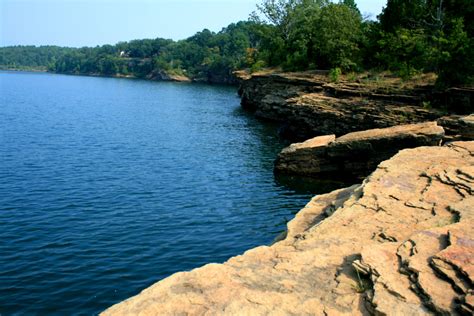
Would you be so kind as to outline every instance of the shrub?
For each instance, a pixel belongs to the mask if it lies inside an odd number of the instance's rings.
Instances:
[[[329,73],[329,77],[331,82],[339,82],[340,78],[340,77],[342,73],[341,69],[338,67],[334,68],[332,68]]]
[[[252,74],[253,73],[262,70],[265,66],[266,68],[266,64],[263,60],[259,60],[252,65],[250,70]]]

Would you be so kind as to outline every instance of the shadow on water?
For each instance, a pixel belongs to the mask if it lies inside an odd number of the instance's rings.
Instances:
[[[330,176],[326,176],[317,178],[291,175],[279,174],[275,174],[275,183],[279,186],[281,186],[291,190],[299,194],[323,194],[328,193],[335,190],[347,187],[360,182],[359,180],[352,178],[347,178],[336,175]]]
[[[299,175],[277,174],[272,172],[275,186],[289,192],[295,196],[306,196],[308,203],[312,196],[328,193],[360,182],[363,180],[341,174],[328,174],[317,177],[307,177]],[[291,141],[281,136],[281,132],[282,124],[278,122],[256,118],[253,112],[238,107],[231,113],[237,117],[243,117],[247,120],[249,129],[252,129],[252,134],[259,138],[262,146],[256,146],[255,150],[261,153],[255,157],[261,157],[263,163],[268,171],[273,170],[273,163],[280,151],[285,147],[290,145]],[[269,245],[273,244],[284,239],[287,233],[286,225],[294,216],[284,216],[279,222],[275,224],[275,237]],[[293,205],[287,207],[292,210],[288,215],[295,215],[300,209],[295,209]],[[268,161],[268,156],[273,157],[272,161]]]
[[[293,193],[305,195],[314,195],[327,193],[338,189],[350,186],[356,183],[359,183],[363,180],[341,174],[324,175],[319,177],[307,177],[299,175],[274,174],[274,181],[277,186],[293,191]],[[274,159],[284,147],[291,145],[291,141],[281,136],[280,131],[282,124],[278,122],[268,120],[264,120],[256,118],[253,112],[244,109],[240,107],[234,110],[232,114],[239,117],[245,117],[248,122],[248,127],[253,130],[253,134],[259,137],[263,145],[267,144],[267,146],[258,146],[255,150],[272,150]],[[257,157],[268,157],[268,154],[262,154]],[[273,168],[273,161],[270,167]]]
[[[263,144],[271,140],[272,142],[271,146],[273,149],[276,143],[277,145],[277,153],[282,149],[292,143],[289,140],[281,137],[279,132],[282,126],[283,125],[279,122],[265,119],[257,118],[254,113],[239,106],[232,111],[232,115],[235,117],[245,118],[248,127],[256,136],[261,138]],[[235,97],[239,98],[238,96]]]

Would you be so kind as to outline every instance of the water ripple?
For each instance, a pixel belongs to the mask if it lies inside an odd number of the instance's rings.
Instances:
[[[261,123],[241,110],[234,88],[41,74],[14,73],[0,73],[0,215],[0,314],[95,314],[113,304],[138,293],[147,286],[177,271],[188,270],[210,262],[221,262],[254,246],[271,243],[295,212],[307,203],[312,191],[326,191],[328,187],[294,190],[275,180],[272,171],[273,158],[284,145],[275,135],[275,126]]]

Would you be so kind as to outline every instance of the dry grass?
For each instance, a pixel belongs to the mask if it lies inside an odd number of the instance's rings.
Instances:
[[[354,82],[363,84],[372,87],[376,88],[383,87],[395,87],[403,89],[407,89],[414,88],[418,86],[425,86],[434,85],[437,78],[437,75],[433,73],[423,73],[415,75],[409,79],[403,79],[395,74],[389,71],[377,72],[366,72],[368,71],[360,73],[353,73],[345,74],[341,76],[341,81],[348,82]]]
[[[262,75],[281,74],[290,79],[299,79],[308,80],[316,82],[329,83],[342,87],[354,88],[362,91],[382,93],[400,93],[402,94],[415,88],[433,86],[437,80],[437,75],[433,73],[423,73],[417,74],[409,79],[404,79],[392,72],[388,71],[367,71],[359,73],[346,73],[341,75],[337,83],[330,83],[329,71],[325,70],[316,70],[296,72],[284,72],[279,68],[266,68],[251,74],[247,71],[243,70],[235,72],[240,78],[247,79],[254,75]]]

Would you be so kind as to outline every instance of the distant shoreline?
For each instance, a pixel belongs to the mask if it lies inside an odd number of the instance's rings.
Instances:
[[[48,72],[47,69],[34,68],[30,69],[26,69],[10,68],[4,68],[0,67],[0,71],[4,71],[19,72],[31,72],[44,73]]]
[[[236,86],[240,85],[238,83],[232,84],[223,82],[219,83],[211,82],[203,80],[187,79],[185,80],[181,78],[170,77],[169,79],[163,78],[146,78],[138,77],[131,75],[114,75],[96,74],[90,73],[92,74],[80,73],[82,74],[70,73],[52,72],[45,69],[29,69],[7,68],[1,68],[0,66],[0,71],[9,72],[15,72],[46,73],[64,75],[76,76],[95,77],[125,79],[133,79],[150,81],[161,82],[166,82],[189,83],[196,83],[214,85]]]

